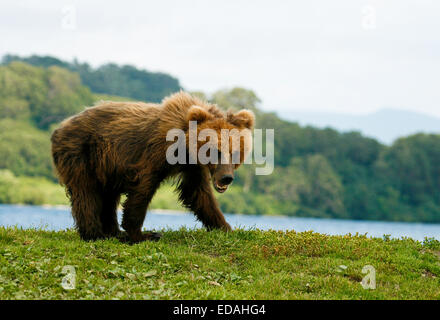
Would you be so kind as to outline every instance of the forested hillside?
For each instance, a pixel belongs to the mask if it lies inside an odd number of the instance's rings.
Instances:
[[[13,61],[21,61],[36,66],[45,67],[56,66],[64,68],[79,74],[83,84],[89,88],[95,93],[100,93],[125,97],[130,97],[138,100],[155,102],[159,102],[166,96],[181,89],[179,82],[176,78],[164,73],[155,73],[138,69],[129,65],[119,66],[115,64],[105,64],[95,69],[86,63],[80,63],[76,60],[72,63],[60,60],[56,58],[48,56],[32,56],[23,58],[12,55],[4,55],[2,62],[5,66]]]
[[[237,170],[238,177],[231,189],[219,198],[222,209],[226,212],[253,214],[281,214],[301,216],[404,221],[440,222],[440,135],[419,134],[399,139],[389,148],[372,139],[366,138],[356,132],[340,133],[334,130],[305,127],[280,119],[276,114],[263,112],[258,109],[259,99],[254,92],[239,87],[229,90],[220,90],[211,95],[197,93],[227,109],[247,107],[253,109],[257,116],[257,128],[275,128],[275,169],[272,175],[256,177],[254,166],[246,165]],[[22,62],[12,61],[10,55],[0,67],[0,203],[37,203],[53,202],[58,198],[53,195],[56,179],[51,168],[49,133],[58,122],[92,104],[98,97],[93,93],[102,93],[122,95],[134,99],[157,101],[165,95],[180,88],[176,79],[174,89],[163,85],[159,76],[157,83],[144,89],[160,87],[153,95],[157,98],[142,99],[139,95],[144,81],[138,81],[139,91],[127,84],[126,91],[116,91],[114,85],[118,81],[98,81],[89,88],[80,70],[71,67],[75,65],[51,58],[37,57],[26,58],[32,63],[42,65],[38,67]],[[115,75],[125,74],[128,83],[137,83],[136,73],[124,73],[125,67],[110,65],[103,69]],[[38,189],[50,190],[51,197],[38,194]],[[99,74],[100,67],[89,74]],[[166,201],[162,207],[169,207]]]

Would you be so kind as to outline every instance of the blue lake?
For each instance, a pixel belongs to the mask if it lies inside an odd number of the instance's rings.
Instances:
[[[418,240],[422,240],[426,237],[440,240],[440,224],[366,221],[306,218],[273,216],[257,216],[226,214],[226,218],[232,227],[240,227],[246,229],[258,228],[265,230],[271,229],[278,230],[312,231],[332,235],[342,235],[359,233],[374,237],[381,237],[385,234],[389,234],[393,238],[409,237]],[[0,226],[16,226],[24,228],[43,228],[47,230],[59,230],[73,227],[73,221],[69,208],[60,208],[33,206],[0,205]],[[190,228],[199,228],[203,226],[197,221],[191,213],[186,213],[152,210],[147,215],[144,226],[147,230],[170,229],[177,229],[183,226]]]

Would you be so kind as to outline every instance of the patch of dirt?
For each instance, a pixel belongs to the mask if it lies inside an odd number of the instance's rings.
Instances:
[[[423,277],[432,278],[436,278],[436,275],[433,273],[427,270],[425,270],[422,274]]]

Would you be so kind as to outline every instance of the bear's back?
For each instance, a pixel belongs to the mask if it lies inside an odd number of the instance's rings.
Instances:
[[[113,132],[117,132],[121,133],[127,131],[133,131],[133,128],[141,126],[144,127],[153,122],[159,115],[160,105],[150,104],[139,102],[124,102],[102,101],[92,107],[86,108],[85,110],[63,121],[58,130],[65,131],[75,130],[80,132],[97,133],[103,137]]]

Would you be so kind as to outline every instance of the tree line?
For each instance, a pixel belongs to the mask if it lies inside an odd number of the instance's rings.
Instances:
[[[14,55],[5,55],[2,60],[2,64],[6,65],[14,61],[19,61],[27,63],[31,65],[46,68],[55,66],[78,73],[83,84],[93,92],[126,97],[143,101],[160,102],[163,97],[168,95],[181,89],[178,79],[164,73],[142,70],[130,65],[119,66],[112,63],[106,64],[96,68],[91,67],[88,63],[80,63],[76,59],[72,62],[68,62],[49,56],[39,56],[35,55],[28,57],[21,57]]]

